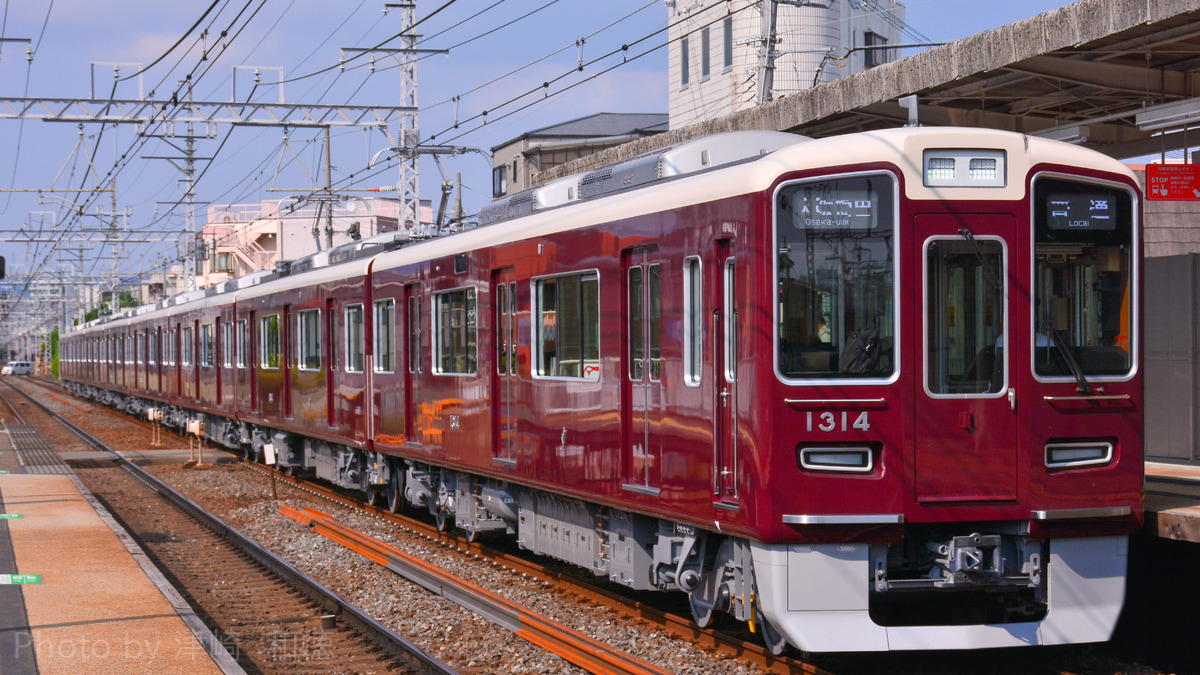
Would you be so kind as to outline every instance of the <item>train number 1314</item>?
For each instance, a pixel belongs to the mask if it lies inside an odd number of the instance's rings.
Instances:
[[[859,430],[864,431],[870,431],[869,412],[860,412],[851,424],[850,420],[852,414],[846,411],[836,412],[811,412],[807,412],[807,431],[811,432],[815,430],[826,432]]]

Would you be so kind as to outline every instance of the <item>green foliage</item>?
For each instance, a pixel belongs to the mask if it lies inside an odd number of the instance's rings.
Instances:
[[[52,330],[50,334],[51,360],[51,371],[55,379],[58,379],[59,375],[59,331],[57,328]]]

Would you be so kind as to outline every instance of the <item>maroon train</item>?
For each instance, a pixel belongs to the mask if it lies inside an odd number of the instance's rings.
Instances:
[[[138,415],[154,409],[168,423],[257,456],[269,445],[286,469],[304,470],[397,508],[409,503],[474,536],[494,529],[513,534],[526,549],[575,563],[632,588],[685,591],[700,625],[721,611],[748,622],[777,653],[790,644],[807,651],[951,649],[1107,640],[1123,604],[1128,536],[1142,520],[1141,234],[1139,190],[1130,172],[1114,160],[1077,147],[1016,134],[973,129],[908,128],[820,140],[761,131],[707,137],[526,192],[484,208],[480,227],[447,236],[336,249],[292,264],[289,272],[243,278],[86,326],[65,337],[61,377],[70,389]]]

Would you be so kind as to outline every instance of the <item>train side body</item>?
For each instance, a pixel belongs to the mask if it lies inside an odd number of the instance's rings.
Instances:
[[[588,199],[358,260],[270,281],[173,308],[86,329],[73,337],[68,380],[89,390],[120,391],[202,415],[213,438],[255,453],[271,442],[285,465],[420,508],[473,534],[506,529],[526,548],[570,560],[632,587],[686,591],[700,624],[720,610],[757,624],[773,651],[790,644],[809,651],[969,648],[1106,640],[1123,602],[1127,538],[1143,518],[1139,191],[1130,173],[1114,161],[1073,147],[997,131],[913,128],[780,145],[765,156]],[[129,372],[101,358],[113,330],[167,336],[190,326],[196,350],[211,323],[217,364],[149,364]],[[959,159],[972,173],[935,172]],[[580,532],[575,543],[555,539],[559,530]]]

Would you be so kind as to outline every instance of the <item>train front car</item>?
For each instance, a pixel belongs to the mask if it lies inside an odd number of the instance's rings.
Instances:
[[[807,651],[951,649],[1107,641],[1123,605],[1128,538],[1142,519],[1142,386],[1139,365],[1140,234],[1138,189],[1130,172],[1114,160],[1076,147],[1003,132],[930,128],[877,132],[795,146],[772,156],[777,162],[804,161],[828,153],[830,169],[785,172],[771,193],[773,220],[761,254],[773,260],[760,314],[742,328],[762,362],[755,382],[737,386],[755,393],[758,421],[744,435],[771,451],[756,469],[762,484],[751,496],[769,544],[750,544],[764,636],[778,651],[785,641]]]

